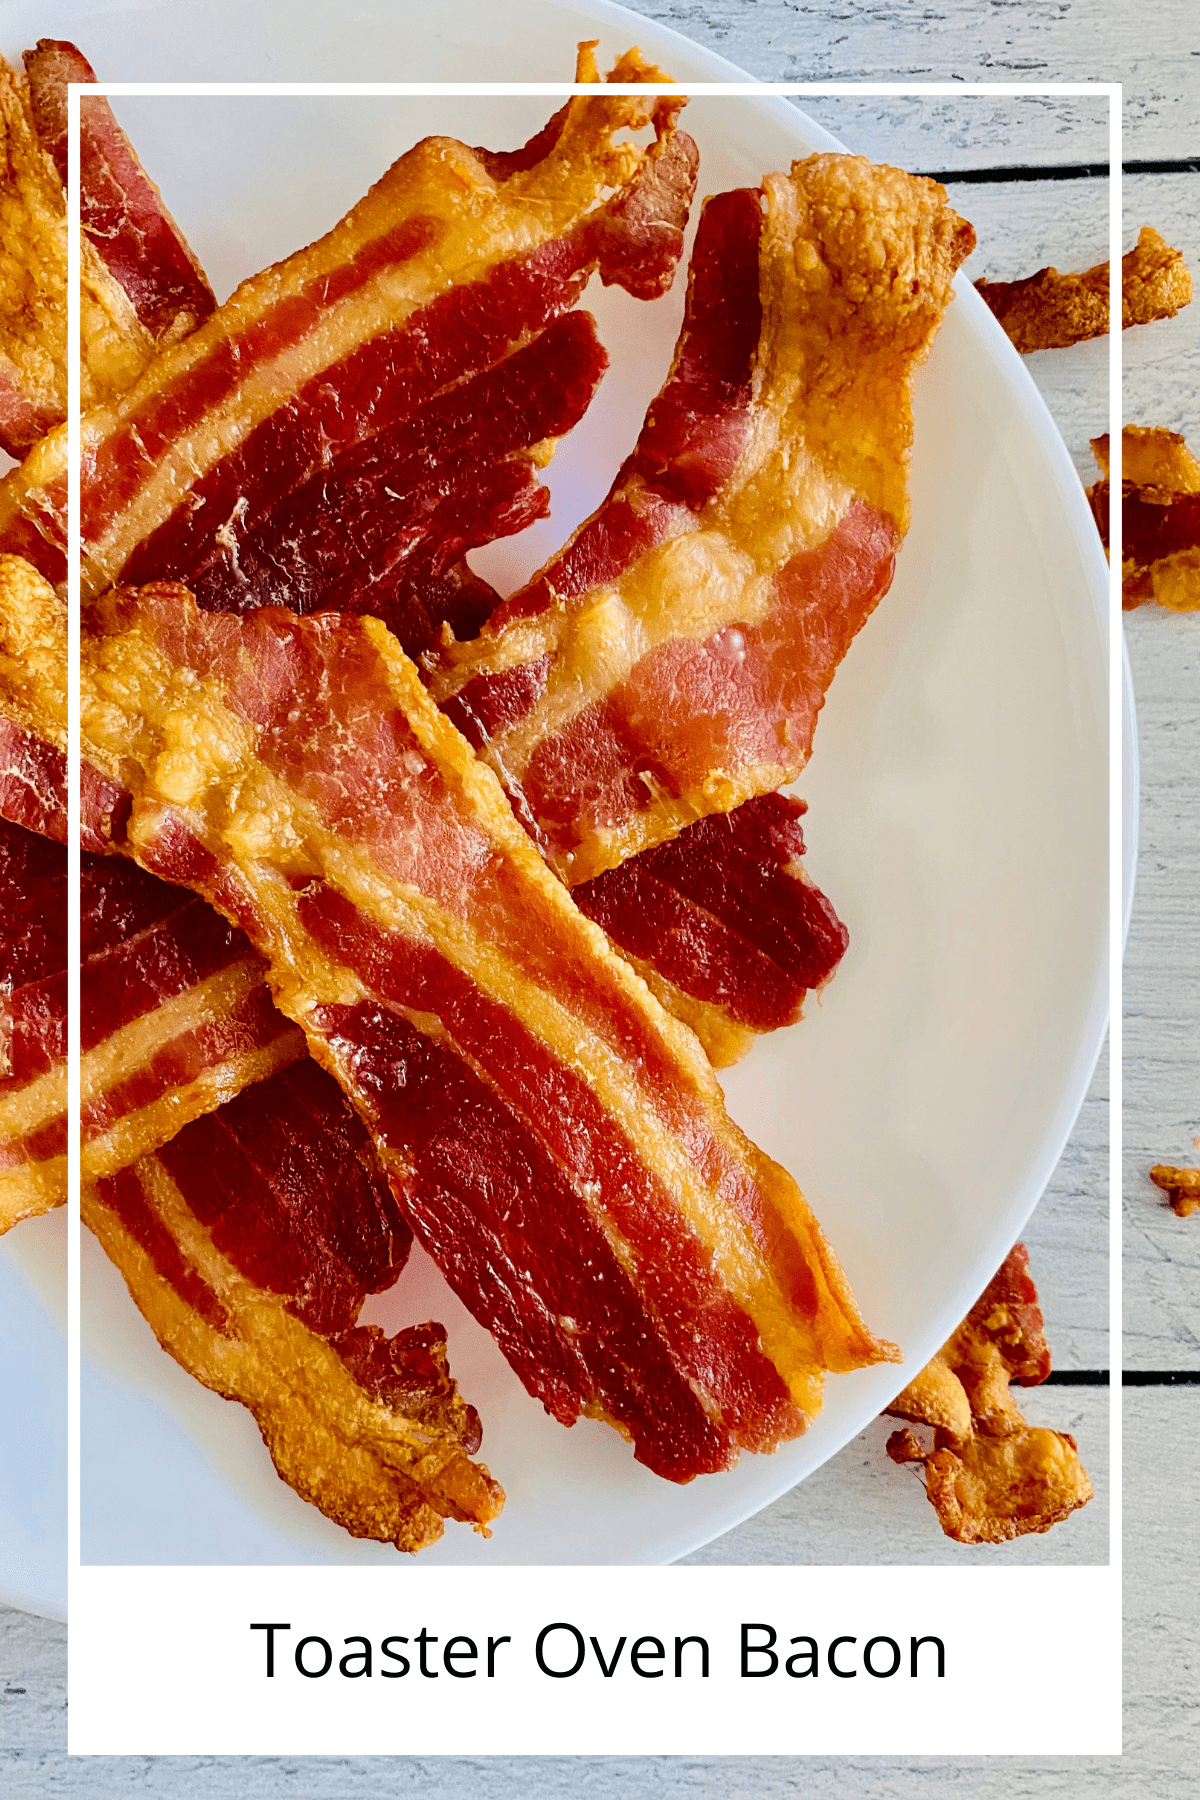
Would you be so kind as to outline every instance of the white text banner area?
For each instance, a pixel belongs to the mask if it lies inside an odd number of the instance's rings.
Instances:
[[[1120,1754],[1120,1624],[1118,1580],[1111,1569],[808,1568],[634,1569],[586,1568],[423,1569],[398,1562],[397,1568],[80,1568],[71,1626],[70,1750],[74,1754],[1015,1754]]]

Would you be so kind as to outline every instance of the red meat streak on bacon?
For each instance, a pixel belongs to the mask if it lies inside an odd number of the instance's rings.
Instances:
[[[113,115],[105,97],[82,97],[80,111],[80,194],[82,226],[112,275],[131,300],[142,324],[157,338],[183,315],[186,328],[192,328],[213,310],[216,299]],[[40,143],[53,160],[65,190],[67,183],[67,83],[95,84],[97,78],[91,66],[72,43],[45,39],[24,56],[31,108]]]
[[[849,934],[821,890],[789,870],[805,849],[799,822],[804,804],[780,793],[754,798],[731,813],[698,821],[670,842],[641,853],[619,867],[573,889],[575,903],[606,930],[615,943],[686,992],[722,1009],[733,1021],[759,1031],[775,1030],[797,1019],[807,991],[821,986],[835,970],[849,942]]]
[[[1128,483],[1122,499],[1122,557],[1145,568],[1164,558],[1195,549],[1200,543],[1200,494],[1171,493],[1167,503],[1156,503],[1141,496]],[[1106,547],[1109,543],[1110,489],[1107,481],[1102,481],[1089,491],[1089,498],[1101,538]],[[1133,602],[1140,605],[1143,595]]]
[[[179,1034],[163,1048],[144,1058],[135,1073],[101,1093],[81,1109],[81,1136],[85,1144],[102,1135],[120,1121],[172,1092],[185,1091],[207,1073],[236,1058],[277,1047],[281,1059],[292,1060],[300,1052],[285,1041],[293,1035],[272,1004],[265,986],[232,1006],[226,1006],[217,1018]]]
[[[5,974],[0,996],[0,1092],[13,1091],[61,1062],[66,1054],[66,852],[60,845],[0,818],[0,966]],[[3,1157],[6,1162],[25,1160],[14,1152]]]
[[[210,1231],[217,1248],[255,1284],[288,1299],[291,1310],[313,1329],[328,1336],[354,1325],[365,1297],[392,1287],[407,1259],[413,1238],[377,1162],[368,1133],[334,1081],[307,1057],[185,1128],[157,1153],[196,1216]]]
[[[25,454],[51,429],[58,423],[61,416],[55,407],[40,407],[30,400],[17,377],[3,366],[7,359],[0,352],[0,445],[11,455],[19,457]]]
[[[84,855],[81,872],[81,1049],[86,1053],[120,1027],[232,963],[253,954],[244,938],[186,890],[173,889],[122,860]]]
[[[569,313],[499,365],[440,392],[416,413],[349,448],[275,504],[253,529],[240,528],[235,556],[223,548],[186,576],[198,603],[210,610],[243,611],[264,604],[283,604],[299,614],[315,610],[370,611],[387,623],[413,655],[435,640],[442,618],[424,584],[439,584],[469,548],[523,528],[548,510],[549,492],[537,482],[526,453],[533,445],[569,431],[587,408],[607,361],[589,316]],[[478,624],[491,608],[495,595],[480,582],[473,616],[467,624]]]
[[[382,1343],[383,1355],[371,1350],[378,1333],[355,1328],[364,1298],[392,1287],[407,1259],[413,1238],[376,1160],[368,1134],[335,1082],[307,1058],[186,1126],[156,1153],[196,1219],[209,1231],[217,1249],[253,1284],[282,1298],[290,1311],[340,1350],[359,1383],[378,1395],[399,1352],[423,1346],[427,1326]],[[231,1322],[219,1298],[189,1264],[147,1200],[138,1167],[96,1183],[97,1194],[149,1254],[163,1279],[218,1330],[227,1331]]]
[[[66,838],[65,786],[65,759],[60,751],[13,720],[0,716],[0,819],[65,844]]]

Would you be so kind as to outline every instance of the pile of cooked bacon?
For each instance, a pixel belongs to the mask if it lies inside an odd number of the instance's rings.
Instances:
[[[164,1346],[208,1386],[251,1407],[282,1477],[352,1532],[419,1549],[452,1517],[486,1530],[503,1494],[478,1462],[479,1420],[449,1379],[443,1328],[429,1323],[389,1337],[355,1324],[363,1299],[395,1281],[414,1233],[533,1394],[557,1419],[605,1418],[657,1474],[682,1482],[797,1436],[819,1409],[824,1376],[898,1356],[870,1332],[798,1187],[727,1118],[712,1067],[798,1015],[845,950],[845,928],[801,871],[800,804],[777,792],[805,767],[824,694],[853,637],[887,589],[908,518],[910,390],[974,238],[936,184],[848,157],[818,156],[703,206],[674,366],[605,502],[526,589],[502,602],[468,567],[467,555],[547,510],[536,472],[586,409],[607,363],[590,316],[573,309],[592,274],[651,301],[674,280],[698,162],[664,78],[631,51],[609,77],[645,92],[574,97],[524,149],[496,154],[437,137],[415,146],[324,238],[244,283],[220,309],[102,99],[82,104],[86,409],[82,423],[83,647],[82,1138],[83,1212]],[[0,1226],[64,1197],[65,707],[64,547],[62,82],[89,77],[71,46],[43,44],[3,88],[10,223],[27,253],[4,265],[0,328],[4,442],[25,460],[0,483],[0,707],[5,957]],[[598,79],[586,45],[578,79]]]

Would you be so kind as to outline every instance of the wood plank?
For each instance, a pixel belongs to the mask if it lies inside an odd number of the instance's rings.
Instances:
[[[1200,1124],[1200,938],[1195,913],[1200,886],[1200,833],[1196,825],[1200,788],[1200,618],[1146,606],[1126,616],[1126,632],[1138,712],[1142,793],[1138,883],[1125,968],[1124,1242],[1125,1360],[1131,1368],[1200,1367],[1200,1216],[1180,1221],[1146,1175],[1155,1162],[1195,1165]],[[1200,302],[1195,302],[1173,320],[1125,334],[1125,414],[1130,420],[1184,431],[1194,450],[1200,451]],[[1200,175],[1129,178],[1125,188],[1127,220],[1155,224],[1185,255],[1200,284]]]
[[[639,0],[630,9],[671,27],[764,80],[858,80],[1089,81],[1124,82],[1126,155],[1148,158],[1200,153],[1200,65],[1195,57],[1195,0],[1158,0],[1150,7],[1096,5],[1085,0],[979,6],[970,0],[840,0],[836,8],[802,7],[786,0]],[[974,140],[951,148],[974,163],[999,158],[1008,146],[1003,128],[981,114]],[[1069,101],[1049,100],[1040,129],[1039,162],[1062,160],[1061,121],[1073,119]],[[917,116],[903,147],[904,158],[922,155],[923,123]],[[864,100],[863,135],[870,129],[871,103]]]
[[[49,1620],[0,1606],[0,1750],[36,1751],[65,1748],[66,1724],[66,1626]],[[8,1792],[4,1777],[0,1773],[0,1791]]]

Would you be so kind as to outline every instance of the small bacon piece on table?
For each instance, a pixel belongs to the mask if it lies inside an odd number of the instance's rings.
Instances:
[[[1082,273],[1061,273],[1053,267],[1043,268],[1030,277],[1007,282],[976,280],[976,289],[1021,354],[1052,348],[1062,348],[1109,333],[1109,263],[1105,261]],[[1172,317],[1193,299],[1192,280],[1181,252],[1169,246],[1156,230],[1143,226],[1136,245],[1122,260],[1122,328]]]
[[[715,1067],[727,1066],[743,1055],[757,1034],[776,1030],[799,1019],[808,990],[818,990],[833,975],[850,937],[827,898],[801,871],[803,802],[781,793],[754,798],[732,812],[697,821],[672,841],[646,851],[571,891],[576,905],[603,928],[641,974],[664,1006],[694,1029]]]
[[[895,553],[907,527],[912,368],[924,358],[951,296],[951,277],[974,241],[937,184],[849,157],[815,156],[753,189],[722,194],[706,202],[692,258],[687,312],[673,370],[607,500],[560,555],[492,617],[480,638],[430,659],[433,694],[500,776],[520,817],[568,885],[588,880],[693,821],[790,782],[806,764],[823,695],[853,637],[891,582]]]
[[[1149,1172],[1149,1179],[1166,1194],[1177,1216],[1186,1217],[1200,1209],[1200,1168],[1181,1168],[1168,1165],[1155,1165]]]
[[[427,138],[402,157],[326,237],[244,284],[188,341],[167,352],[129,395],[84,420],[82,454],[85,589],[95,594],[115,581],[184,576],[207,608],[243,610],[282,599],[300,610],[370,607],[410,637],[404,616],[425,580],[445,577],[451,556],[526,524],[546,507],[534,470],[586,406],[605,362],[589,319],[563,320],[593,271],[644,298],[665,292],[677,266],[695,176],[696,146],[675,124],[684,96],[651,92],[574,98],[523,152],[496,156],[445,138]],[[613,69],[612,80],[653,86],[666,80],[632,51]],[[652,122],[656,136],[648,150],[616,136]],[[579,74],[597,79],[590,47],[583,46]]]
[[[445,1518],[467,1521],[483,1532],[502,1507],[503,1493],[484,1467],[469,1460],[481,1441],[478,1417],[460,1398],[447,1370],[444,1328],[431,1322],[391,1336],[355,1324],[364,1298],[393,1284],[412,1240],[375,1158],[368,1133],[330,1078],[308,1058],[183,1129],[170,1143],[118,1175],[85,1186],[82,1212],[165,1349],[203,1384],[251,1409],[282,1479],[348,1531],[414,1552],[441,1537]]]
[[[1200,462],[1192,455],[1181,435],[1164,429],[1125,426],[1122,433],[1122,596],[1126,611],[1151,600],[1175,611],[1200,611]],[[1106,552],[1109,546],[1109,439],[1107,434],[1092,441],[1092,447],[1103,477],[1087,493]]]
[[[163,587],[111,596],[97,610],[98,635],[85,643],[84,728],[88,757],[132,795],[126,847],[151,871],[194,888],[236,921],[267,960],[277,1005],[304,1028],[313,1052],[338,1078],[371,1127],[407,1217],[466,1304],[493,1333],[526,1385],[565,1424],[585,1411],[618,1424],[649,1467],[677,1481],[733,1464],[740,1449],[768,1450],[800,1432],[819,1408],[824,1371],[859,1367],[897,1354],[866,1331],[840,1270],[794,1182],[732,1126],[701,1050],[574,907],[513,818],[493,778],[431,703],[413,667],[378,621],[330,614],[303,620],[270,608],[241,618],[201,613],[182,590]]]
[[[81,221],[84,232],[111,275],[132,302],[138,319],[158,347],[187,335],[215,308],[215,299],[195,257],[113,115],[106,97],[80,97],[80,187]],[[30,109],[41,145],[55,166],[64,190],[67,184],[67,84],[97,82],[95,71],[75,45],[67,41],[43,39],[23,59],[28,80]]]
[[[1024,1244],[1017,1244],[970,1313],[938,1354],[886,1410],[891,1414],[934,1429],[933,1449],[925,1451],[911,1431],[893,1433],[886,1451],[894,1462],[924,1464],[927,1494],[947,1535],[963,1543],[1002,1542],[1032,1532],[1043,1532],[1091,1499],[1093,1491],[1070,1434],[1027,1426],[1012,1395],[1011,1384],[1038,1386],[1050,1372],[1050,1357]]]

